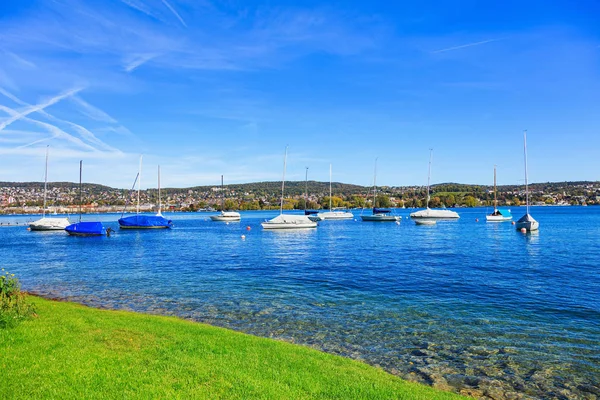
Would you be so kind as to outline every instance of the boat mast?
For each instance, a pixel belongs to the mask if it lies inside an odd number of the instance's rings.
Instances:
[[[330,188],[329,205],[329,210],[331,213],[332,209],[332,166],[330,163]]]
[[[305,183],[305,188],[306,196],[305,201],[304,210],[305,212],[307,208],[308,198],[308,188],[307,179],[308,171],[309,167],[304,167],[306,168]]]
[[[373,211],[375,211],[376,205],[376,180],[377,166],[377,162],[378,158],[377,156],[375,160],[374,173],[374,192],[373,207]]]
[[[158,211],[157,215],[162,215],[161,212],[161,195],[160,176],[160,165],[158,165],[158,198],[159,202],[158,207]]]
[[[223,175],[221,175],[221,212],[224,212],[224,190]]]
[[[433,150],[434,149],[430,148],[430,155],[428,173],[427,192],[426,204],[426,208],[429,209],[430,193],[430,178],[431,174],[432,154]]]
[[[47,181],[48,161],[48,150],[49,146],[48,144],[46,150],[45,169],[45,178],[44,189],[43,208],[43,214],[42,218],[45,218],[46,207],[47,201]]]
[[[139,214],[140,206],[140,192],[141,180],[142,160],[143,155],[140,156],[139,168],[138,177],[139,175],[138,184],[137,199],[137,203],[136,214]]]
[[[527,130],[525,130],[524,133],[524,152],[525,172],[525,176],[526,196],[526,211],[528,215],[529,213],[529,197],[528,186],[527,155],[527,151],[526,136]]]
[[[282,214],[283,210],[284,192],[285,178],[286,168],[287,158],[287,154],[288,146],[285,147],[284,162],[283,174],[282,183],[281,202],[280,203],[280,215]]]
[[[498,211],[497,210],[497,197],[496,180],[496,165],[494,165],[494,212]]]
[[[82,194],[82,160],[80,160],[80,175],[79,190],[80,194],[79,209],[79,221],[77,222],[81,222],[82,208],[82,201],[83,203]]]

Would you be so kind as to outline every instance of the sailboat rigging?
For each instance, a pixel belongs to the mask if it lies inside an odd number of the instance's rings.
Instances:
[[[377,187],[376,183],[377,171],[377,163],[378,157],[375,160],[374,174],[373,195],[373,207],[371,215],[361,215],[361,220],[367,222],[393,222],[400,221],[401,217],[392,214],[390,209],[386,208],[377,208]]]
[[[292,229],[317,228],[317,222],[312,221],[305,215],[299,215],[283,214],[284,191],[285,185],[285,178],[287,162],[287,151],[288,147],[286,145],[285,151],[281,194],[280,207],[280,214],[276,217],[262,223],[261,226],[265,229],[271,230],[278,229]]]
[[[224,194],[224,188],[223,175],[221,175],[221,211],[218,215],[210,216],[211,220],[215,221],[219,221],[228,222],[228,221],[235,222],[241,220],[241,216],[239,212],[233,211],[225,211]]]
[[[82,206],[83,202],[82,187],[82,160],[80,160],[79,189],[79,219],[77,223],[69,225],[65,229],[69,235],[78,236],[96,236],[109,235],[112,230],[111,228],[105,229],[102,223],[98,221],[92,222],[82,222]]]
[[[53,231],[64,230],[70,223],[67,218],[54,218],[46,217],[47,201],[47,191],[48,169],[48,164],[49,146],[46,147],[45,166],[44,189],[43,205],[42,214],[42,218],[33,222],[29,224],[30,231]]]
[[[431,170],[433,149],[430,149],[430,154],[428,172],[427,189],[426,206],[426,210],[421,210],[410,214],[410,217],[414,219],[456,219],[460,218],[458,213],[450,210],[442,209],[429,209],[430,195],[430,186]]]
[[[318,214],[322,219],[329,220],[334,220],[351,219],[355,217],[352,213],[345,211],[334,211],[332,207],[332,166],[330,163],[329,173],[330,171],[329,198],[329,212],[322,212]]]
[[[494,210],[492,214],[486,215],[486,220],[490,222],[499,222],[510,221],[512,218],[512,216],[508,210],[502,210],[498,209],[497,195],[496,172],[496,165],[494,165]]]
[[[158,182],[159,204],[158,213],[155,215],[140,215],[140,198],[141,182],[142,160],[142,156],[140,156],[139,169],[137,177],[137,195],[136,216],[121,217],[118,221],[121,229],[164,229],[171,228],[173,224],[172,221],[164,217],[161,212],[160,185],[160,165],[158,169]]]
[[[537,231],[539,228],[539,222],[534,219],[530,214],[530,205],[528,185],[528,176],[527,153],[527,132],[525,129],[524,134],[524,156],[525,176],[526,198],[526,214],[517,221],[516,226],[517,230],[525,229],[527,231]]]

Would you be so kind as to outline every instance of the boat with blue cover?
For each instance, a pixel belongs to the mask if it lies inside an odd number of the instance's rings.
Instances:
[[[80,179],[79,190],[80,194],[79,209],[79,221],[64,228],[64,229],[69,235],[78,236],[99,236],[108,235],[111,230],[110,228],[106,229],[101,222],[97,221],[92,222],[88,221],[84,222],[81,221],[81,209],[83,201],[82,194],[82,161],[80,161]]]
[[[139,209],[141,173],[142,161],[142,157],[140,157],[140,162],[139,171],[134,182],[134,187],[136,181],[138,186],[137,193],[137,202],[136,215],[125,217],[122,216],[118,221],[119,225],[121,229],[166,229],[171,228],[173,224],[171,220],[164,217],[161,212],[160,174],[160,165],[158,168],[158,184],[159,206],[158,211],[156,215],[140,215]]]

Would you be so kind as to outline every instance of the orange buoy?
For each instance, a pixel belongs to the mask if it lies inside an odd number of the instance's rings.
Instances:
[[[246,228],[247,231],[250,231],[251,229],[250,225],[249,227],[248,225]]]
[[[521,228],[520,232],[521,230],[521,233],[526,233],[527,231],[527,229],[525,228]]]
[[[515,225],[515,221],[512,221],[512,225]]]

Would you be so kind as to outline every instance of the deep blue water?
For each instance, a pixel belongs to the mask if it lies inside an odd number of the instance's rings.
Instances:
[[[263,231],[259,223],[277,212],[242,212],[242,223],[212,223],[204,213],[169,215],[176,222],[173,230],[145,231],[118,231],[118,215],[84,216],[84,220],[104,220],[118,232],[107,238],[79,238],[60,233],[28,232],[23,225],[33,216],[2,216],[0,231],[1,266],[19,276],[24,289],[47,297],[67,299],[95,306],[180,316],[259,335],[305,344],[377,365],[404,378],[458,391],[479,390],[470,393],[510,397],[511,391],[535,398],[581,398],[600,393],[600,207],[532,207],[532,213],[540,223],[539,234],[521,234],[509,223],[485,223],[485,209],[458,209],[462,219],[422,227],[405,218],[398,224],[361,222],[357,221],[323,221],[316,230],[287,232]],[[524,212],[524,207],[515,207],[512,212],[517,220]],[[398,210],[406,217],[411,210]]]

